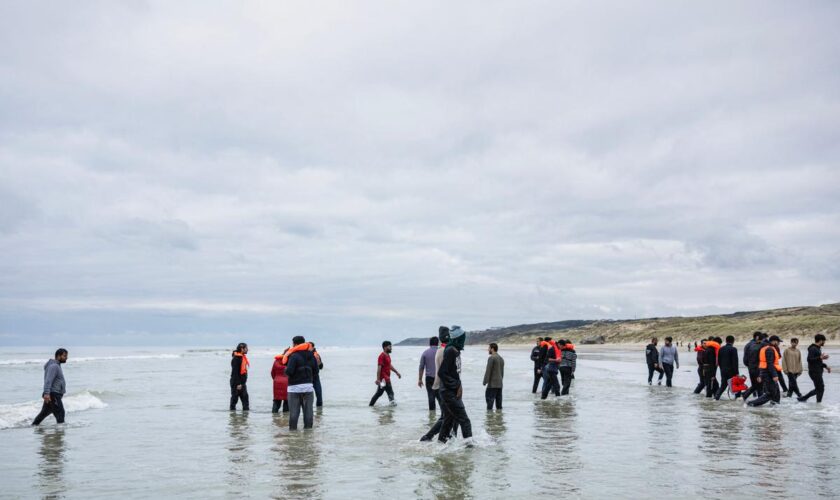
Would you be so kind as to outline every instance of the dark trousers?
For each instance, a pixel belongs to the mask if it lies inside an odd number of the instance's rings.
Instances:
[[[537,367],[535,367],[534,370],[534,379],[533,383],[532,392],[534,394],[536,394],[538,389],[540,380],[541,380],[542,376],[541,370]]]
[[[663,363],[662,365],[666,378],[666,387],[672,387],[672,381],[674,370],[674,365],[669,363]]]
[[[727,389],[729,380],[736,375],[736,373],[732,373],[721,371],[721,382],[718,389],[715,393],[714,398],[718,401],[722,395]]]
[[[706,393],[706,397],[713,397],[715,393],[719,386],[717,382],[716,375],[716,371],[717,367],[713,365],[703,365],[703,371],[704,381]]]
[[[704,387],[705,387],[706,383],[704,375],[704,370],[702,365],[699,365],[697,369],[699,380],[699,384],[695,387],[694,394],[700,394]]]
[[[439,390],[433,390],[435,397],[441,409],[441,415],[429,431],[420,439],[423,441],[428,441],[430,440],[441,431],[445,416],[444,405],[441,399],[440,392]],[[458,426],[456,422],[451,432],[450,436],[446,436],[446,439],[457,434]]]
[[[654,364],[648,363],[648,373],[649,371],[648,379],[649,385],[652,381],[654,372],[658,372],[659,374],[658,380],[661,381],[664,375],[664,370],[660,367]]]
[[[320,408],[323,404],[322,393],[322,388],[320,378],[319,376],[315,376],[313,382],[313,386],[315,394],[316,406]]]
[[[429,411],[436,411],[436,395],[433,386],[435,378],[427,376],[425,378],[425,385],[427,393],[428,401],[428,405]]]
[[[441,404],[444,417],[441,429],[438,437],[439,441],[445,442],[452,431],[456,424],[461,428],[461,433],[463,438],[468,438],[472,436],[471,423],[462,400],[456,396],[456,391],[440,389],[441,400]]]
[[[289,407],[288,400],[278,400],[274,399],[272,407],[272,413],[278,413],[282,406],[282,410],[284,413],[289,411]]]
[[[748,367],[749,376],[751,385],[748,390],[744,393],[743,398],[745,402],[749,396],[754,393],[760,396],[763,392],[762,383],[758,383],[759,370],[757,368]]]
[[[313,409],[314,396],[314,392],[298,393],[288,392],[289,412],[289,426],[290,430],[296,430],[301,410],[303,410],[304,424],[304,429],[312,429],[314,419],[313,417],[314,407]]]
[[[756,399],[748,403],[751,406],[760,406],[770,401],[777,403],[780,403],[780,393],[779,384],[771,378],[769,372],[763,371],[760,376],[761,376],[763,387],[763,394]]]
[[[231,387],[230,410],[234,411],[239,400],[241,399],[242,403],[243,410],[249,410],[249,397],[246,383],[243,382],[241,385],[241,390],[236,388],[237,384],[233,381],[230,382]]]
[[[788,391],[788,387],[786,383],[785,384],[785,379],[782,372],[780,370],[778,373],[779,384],[781,388],[781,392],[783,393],[787,393]]]
[[[548,371],[546,378],[548,379],[543,382],[541,397],[541,399],[547,399],[549,392],[553,392],[555,396],[560,396],[560,385],[557,377],[557,373],[555,373]]]
[[[560,373],[562,385],[561,395],[568,395],[573,376],[571,367],[560,367]]]
[[[387,393],[389,401],[394,402],[394,393],[390,381],[386,381],[384,386],[378,386],[377,390],[370,402],[368,406],[374,406],[376,402],[383,394],[383,393]]]
[[[822,371],[818,372],[813,372],[809,371],[809,376],[814,384],[814,389],[802,397],[803,400],[807,400],[812,396],[816,395],[816,399],[818,403],[822,401],[823,396],[825,388]]]
[[[47,417],[51,414],[55,416],[57,423],[64,423],[65,416],[65,412],[62,401],[63,394],[54,393],[50,393],[50,401],[48,404],[45,400],[41,410],[32,423],[32,425],[38,425]]]
[[[799,398],[801,395],[798,385],[797,379],[800,374],[794,373],[788,373],[788,383],[787,396],[789,397],[795,393]]]
[[[496,409],[502,409],[502,388],[492,388],[488,387],[485,391],[485,397],[487,405],[487,410],[492,410],[495,401]]]

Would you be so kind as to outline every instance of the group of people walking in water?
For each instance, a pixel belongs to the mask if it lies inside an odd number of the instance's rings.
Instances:
[[[747,406],[760,406],[767,403],[778,404],[782,396],[791,397],[794,393],[801,403],[815,396],[818,403],[822,401],[825,388],[823,377],[823,371],[832,372],[825,362],[829,355],[821,353],[827,337],[817,334],[813,343],[808,347],[806,360],[809,377],[814,385],[814,389],[805,395],[800,392],[797,379],[804,372],[798,338],[791,338],[789,347],[782,354],[780,346],[782,342],[780,337],[757,331],[745,346],[742,360],[747,369],[747,376],[740,373],[738,351],[734,345],[735,339],[732,335],[727,336],[725,342],[719,337],[711,337],[694,344],[699,381],[693,393],[699,394],[705,391],[705,396],[717,400],[728,390],[733,399],[741,398]],[[679,355],[671,337],[666,337],[664,347],[657,349],[658,339],[653,337],[645,352],[648,371],[648,384],[652,386],[654,373],[659,373],[658,384],[666,377],[666,386],[671,387],[675,365],[679,369]],[[720,372],[720,383],[716,376]]]
[[[749,406],[779,403],[782,395],[790,398],[794,393],[802,403],[815,396],[818,403],[822,401],[825,388],[822,372],[832,372],[825,362],[829,356],[821,352],[827,338],[819,333],[807,350],[807,370],[815,388],[806,394],[801,394],[797,379],[804,372],[798,339],[792,338],[789,346],[782,354],[779,336],[756,332],[745,346],[742,360],[747,369],[747,375],[740,374],[738,353],[733,335],[727,336],[725,342],[717,336],[694,344],[699,381],[693,393],[719,400],[727,389],[733,399],[741,398]],[[465,346],[466,332],[458,326],[441,326],[420,358],[417,385],[427,391],[429,412],[440,406],[440,416],[420,441],[431,441],[436,435],[439,442],[445,442],[458,433],[466,440],[472,436],[471,423],[464,404],[461,377],[461,353]],[[324,365],[314,343],[295,335],[290,346],[275,357],[271,370],[273,382],[273,413],[289,412],[289,429],[296,430],[302,412],[305,430],[313,427],[314,408],[323,405],[320,371]],[[534,374],[532,393],[540,392],[541,399],[546,399],[551,392],[557,397],[568,395],[575,376],[577,354],[572,341],[539,337],[530,354]],[[51,414],[62,424],[65,416],[62,398],[66,390],[62,366],[68,360],[68,350],[60,348],[44,366],[43,407],[31,425],[38,425]],[[649,385],[653,384],[654,373],[658,373],[658,386],[665,377],[666,386],[671,387],[674,371],[679,368],[679,352],[671,337],[666,337],[664,345],[658,349],[658,339],[654,337],[645,349]],[[250,403],[247,385],[249,368],[248,345],[240,342],[232,353],[230,383],[230,410],[234,411],[240,402],[243,410],[249,410]],[[487,410],[502,410],[503,394],[504,360],[498,353],[498,344],[490,343],[483,382]],[[377,388],[368,405],[374,406],[382,395],[386,393],[391,405],[396,405],[390,374],[402,375],[391,362],[392,343],[385,340],[378,358],[375,383]]]

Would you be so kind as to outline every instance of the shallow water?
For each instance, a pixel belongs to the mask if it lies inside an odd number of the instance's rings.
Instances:
[[[43,363],[49,354],[36,348],[5,350],[0,354],[0,443],[0,496],[14,498],[39,497],[166,497],[461,498],[521,498],[547,494],[592,498],[706,497],[711,498],[837,498],[840,494],[840,426],[840,376],[826,375],[827,393],[822,405],[784,400],[780,406],[751,409],[730,401],[715,402],[690,393],[697,379],[692,355],[686,352],[673,388],[647,386],[643,350],[581,346],[572,396],[540,401],[530,394],[531,368],[527,350],[502,348],[506,363],[504,411],[485,411],[481,382],[487,352],[469,345],[463,359],[464,398],[474,428],[476,447],[467,449],[459,438],[446,445],[416,441],[436,419],[426,409],[425,390],[416,387],[417,365],[421,348],[396,347],[392,361],[405,377],[394,382],[398,406],[366,406],[374,390],[376,348],[323,348],[325,407],[316,413],[315,431],[289,432],[287,417],[270,414],[272,351],[253,349],[249,388],[252,410],[249,414],[227,412],[229,351],[174,349],[168,351],[80,348],[73,350],[64,371],[68,382],[67,424],[57,427],[51,418],[37,430],[26,426],[38,409]],[[799,387],[810,391],[811,381],[803,375]],[[840,358],[836,349],[827,349],[833,360]]]

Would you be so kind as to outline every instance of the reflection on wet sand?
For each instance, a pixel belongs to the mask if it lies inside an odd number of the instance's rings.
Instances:
[[[565,396],[554,400],[534,401],[534,410],[536,422],[534,440],[532,447],[534,451],[535,467],[539,470],[549,474],[559,474],[558,480],[563,481],[564,494],[580,494],[576,474],[582,467],[580,452],[578,447],[577,412],[575,401],[570,397]],[[544,486],[551,489],[551,483]],[[551,493],[552,489],[545,492]]]
[[[789,453],[783,443],[783,419],[775,406],[769,406],[752,410],[754,419],[752,424],[753,440],[753,448],[750,456],[754,470],[772,471],[772,473],[754,482],[756,486],[764,491],[767,496],[784,497],[788,491],[788,478]]]
[[[278,484],[277,491],[272,498],[319,498],[323,495],[319,468],[320,460],[320,446],[316,430],[305,430],[289,431],[287,418],[275,417],[274,423],[276,430],[274,437],[274,443],[271,448],[273,467],[276,472],[276,479],[272,482]]]
[[[64,426],[60,425],[52,428],[37,427],[35,431],[41,439],[39,451],[40,461],[38,472],[39,484],[44,498],[62,498],[64,493],[64,469],[65,459]]]
[[[228,453],[229,466],[227,470],[229,477],[227,484],[234,488],[240,488],[254,474],[253,467],[253,458],[250,452],[250,431],[248,418],[249,412],[231,412],[229,416],[228,428],[230,439],[228,446]],[[241,490],[235,489],[231,493],[236,493]]]
[[[435,498],[442,499],[465,498],[474,498],[474,489],[471,483],[475,466],[472,450],[468,449],[443,450],[435,454],[430,464],[426,467],[429,480],[427,483]]]
[[[484,478],[488,482],[491,489],[501,494],[510,490],[511,486],[509,467],[510,461],[509,453],[505,446],[499,444],[506,432],[505,416],[503,412],[497,411],[487,411],[485,417],[485,430],[497,444],[487,451],[492,454],[488,463],[482,466],[490,471]]]

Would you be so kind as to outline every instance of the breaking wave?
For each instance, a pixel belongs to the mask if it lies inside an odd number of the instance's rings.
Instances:
[[[80,357],[71,357],[69,362],[73,363],[97,361],[122,360],[164,359],[176,359],[182,356],[178,354],[156,354],[154,355],[136,355],[114,356]],[[37,364],[41,365],[45,363],[48,357],[38,359],[14,359],[0,360],[0,366],[7,365],[18,365]]]
[[[28,426],[41,409],[42,404],[42,400],[35,400],[23,403],[0,405],[0,429],[5,429]],[[86,410],[106,408],[108,405],[95,395],[89,391],[85,390],[78,393],[63,397],[63,404],[66,412],[69,413],[81,412]]]

